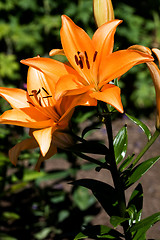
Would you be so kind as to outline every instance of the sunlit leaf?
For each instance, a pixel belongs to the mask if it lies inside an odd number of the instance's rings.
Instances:
[[[143,130],[146,135],[148,139],[149,140],[150,140],[152,136],[150,131],[146,125],[138,119],[128,114],[125,115],[133,122],[137,125]]]
[[[130,173],[126,180],[125,184],[126,188],[127,188],[137,181],[140,178],[160,159],[160,156],[157,157],[153,158],[152,158],[143,162],[134,168]]]
[[[118,133],[114,139],[114,149],[116,162],[117,164],[121,162],[124,158],[127,150],[128,137],[127,136],[127,126],[124,126]]]
[[[128,167],[128,166],[132,161],[135,155],[135,154],[132,155],[127,157],[122,163],[119,168],[120,173],[121,172],[127,167]]]
[[[133,239],[134,240],[138,240],[143,239],[143,238],[150,227],[152,227],[156,222],[160,221],[160,212],[159,212],[157,213],[156,213],[144,219],[137,223],[132,227],[131,226],[130,230],[133,234],[135,232]]]
[[[143,192],[142,185],[139,183],[132,193],[128,203],[127,210],[130,216],[130,218],[133,224],[134,223],[139,222],[141,218],[142,209],[143,205]]]

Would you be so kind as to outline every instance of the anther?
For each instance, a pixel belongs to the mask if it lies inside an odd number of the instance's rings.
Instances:
[[[80,68],[83,69],[83,63],[81,59],[79,61]]]
[[[90,69],[90,64],[87,58],[86,59],[86,64],[88,69]]]
[[[80,51],[77,51],[78,56],[80,53]]]
[[[86,51],[84,51],[86,59],[88,59],[88,56]]]
[[[75,61],[77,65],[79,65],[79,61],[77,55],[75,55]]]
[[[43,87],[42,88],[47,94],[48,95],[49,95],[48,91]]]
[[[44,98],[48,98],[53,97],[51,95],[49,96],[42,97]]]
[[[42,106],[41,102],[41,98],[39,97],[38,101],[40,106]]]
[[[93,57],[93,62],[95,62],[98,52],[96,50]]]

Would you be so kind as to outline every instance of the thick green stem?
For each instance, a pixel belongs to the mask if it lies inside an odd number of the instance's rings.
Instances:
[[[109,146],[109,150],[110,156],[108,156],[108,157],[110,164],[110,169],[113,180],[114,186],[117,193],[118,200],[119,212],[120,216],[124,218],[126,214],[126,203],[124,190],[120,177],[117,167],[114,150],[113,141],[112,125],[111,120],[111,116],[109,112],[108,114],[106,114],[104,118],[104,122],[106,126],[106,129],[108,134]],[[122,224],[124,231],[126,240],[131,240],[132,238],[130,232],[128,231],[129,227],[129,225],[128,221],[126,221]]]
[[[157,129],[151,138],[147,143],[143,149],[136,158],[133,162],[132,165],[132,167],[134,167],[145,153],[155,141],[158,137],[160,135],[160,131],[158,130]]]

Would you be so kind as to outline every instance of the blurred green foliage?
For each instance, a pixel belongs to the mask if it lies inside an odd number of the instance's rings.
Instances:
[[[0,130],[0,211],[0,239],[6,240],[51,239],[72,239],[79,230],[82,224],[87,225],[99,209],[95,207],[95,201],[86,190],[78,188],[73,188],[73,196],[64,188],[61,182],[74,180],[77,172],[81,169],[86,170],[95,166],[92,164],[86,164],[82,165],[78,163],[74,156],[65,153],[63,157],[65,161],[70,163],[69,169],[57,169],[44,171],[42,166],[42,172],[38,173],[32,170],[38,155],[38,151],[25,152],[21,154],[19,163],[16,168],[11,165],[8,158],[8,150],[21,139],[29,136],[22,128],[18,127],[1,125]],[[0,0],[0,86],[11,87],[25,88],[27,67],[19,63],[20,60],[38,55],[48,57],[49,51],[53,48],[61,48],[60,37],[59,31],[61,27],[61,15],[65,14],[72,18],[75,23],[81,26],[91,37],[96,29],[93,17],[92,0],[62,0],[58,1],[52,0]],[[130,1],[124,0],[113,0],[113,4],[116,18],[122,19],[123,23],[118,27],[115,37],[115,49],[124,49],[134,44],[140,44],[149,47],[160,47],[160,0],[154,0]],[[144,109],[143,113],[148,115],[155,109],[155,95],[153,85],[149,73],[146,69],[145,64],[134,68],[122,77],[119,84],[122,88],[122,97],[127,112],[134,112],[134,116],[142,113],[141,109]],[[94,112],[83,114],[80,111],[78,115],[75,114],[74,124],[79,123],[92,116]],[[10,107],[5,100],[0,98],[0,113],[2,113]],[[72,227],[72,222],[75,222],[74,229]],[[58,155],[52,159],[54,164],[54,160]]]

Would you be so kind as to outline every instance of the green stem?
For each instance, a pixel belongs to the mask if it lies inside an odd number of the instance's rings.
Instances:
[[[160,135],[160,131],[158,130],[156,130],[151,138],[147,143],[143,149],[136,158],[133,162],[132,165],[132,167],[134,167],[145,153],[155,141],[158,137]]]
[[[109,113],[105,115],[104,119],[104,123],[105,123],[108,136],[109,144],[109,152],[110,154],[109,158],[110,164],[110,169],[113,180],[114,186],[117,193],[118,200],[119,212],[120,216],[124,218],[126,214],[126,203],[124,190],[120,177],[117,167],[114,150],[113,141],[113,135],[112,128],[111,117],[110,113]],[[129,227],[129,223],[128,221],[124,221],[126,222],[122,223],[122,226],[124,230],[126,240],[131,240],[132,238],[130,232],[128,231]]]

